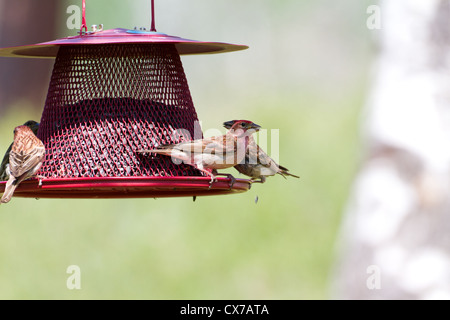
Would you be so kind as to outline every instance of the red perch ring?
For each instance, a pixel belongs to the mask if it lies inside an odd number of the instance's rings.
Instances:
[[[210,186],[210,177],[166,177],[162,178],[154,177],[120,177],[114,178],[109,177],[105,178],[88,178],[66,179],[44,179],[41,187],[37,179],[32,179],[22,182],[14,193],[14,197],[40,198],[84,198],[88,199],[127,198],[147,198],[199,196],[216,195],[221,195],[233,193],[241,193],[246,191],[250,188],[250,184],[249,180],[241,179],[237,179],[232,189],[229,188],[229,179],[220,177]],[[6,182],[0,182],[0,194],[4,191]]]

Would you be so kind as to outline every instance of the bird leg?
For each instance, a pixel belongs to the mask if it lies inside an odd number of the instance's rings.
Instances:
[[[212,185],[215,181],[217,181],[216,177],[216,173],[217,173],[214,169],[212,172],[206,171],[204,172],[211,176],[211,179],[209,185],[209,189],[211,189]]]
[[[214,175],[218,172],[215,170],[209,171],[199,166],[195,167],[202,172],[206,174],[211,177],[211,179],[209,183],[209,189],[211,189],[213,182],[217,181],[216,180],[216,176]]]
[[[213,182],[217,181],[216,176],[212,173],[210,171],[209,176],[210,174],[211,178],[209,185],[209,189],[211,189]]]
[[[251,183],[265,183],[266,179],[266,177],[262,176],[260,176],[258,181],[257,179],[259,178],[253,179],[255,178],[250,179]]]
[[[36,179],[37,177],[39,179],[39,183],[38,186],[42,186],[42,180],[45,179],[45,176],[40,175],[36,175]]]
[[[215,175],[217,176],[217,175],[221,176],[225,176],[229,179],[230,179],[229,191],[230,190],[231,190],[236,182],[236,178],[233,175],[225,173],[217,173],[216,171]]]

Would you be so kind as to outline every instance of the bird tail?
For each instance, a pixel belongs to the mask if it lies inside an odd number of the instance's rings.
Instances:
[[[280,173],[283,177],[288,176],[290,176],[296,178],[300,178],[299,176],[292,174],[286,171],[281,171]]]
[[[286,179],[286,176],[290,176],[296,178],[300,178],[299,176],[292,174],[287,171],[290,171],[286,168],[280,165],[279,164],[280,172],[277,172],[281,175]]]
[[[170,156],[172,153],[172,149],[168,149],[169,148],[165,149],[157,149],[143,150],[139,150],[136,152],[141,153],[152,153],[166,155]]]
[[[170,151],[178,146],[175,144],[162,144],[153,149],[141,149],[136,151],[139,153],[153,153],[164,154],[164,152]]]
[[[18,180],[15,178],[11,176],[7,183],[6,184],[4,193],[1,199],[0,203],[8,203],[11,199],[18,184],[17,183]]]
[[[139,153],[151,153],[158,154],[166,156],[171,157],[173,162],[176,164],[180,164],[182,162],[190,164],[191,162],[191,154],[183,151],[177,148],[173,148],[171,147],[166,149],[164,145],[164,149],[160,149],[140,150],[136,151]]]

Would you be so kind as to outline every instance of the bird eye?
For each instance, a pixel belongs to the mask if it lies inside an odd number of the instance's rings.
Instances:
[[[241,123],[241,125],[243,128],[246,127],[246,123]]]

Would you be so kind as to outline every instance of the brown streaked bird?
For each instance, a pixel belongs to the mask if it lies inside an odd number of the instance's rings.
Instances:
[[[45,153],[45,147],[41,140],[36,137],[31,128],[25,125],[14,128],[14,140],[9,157],[9,172],[10,176],[6,184],[4,193],[1,199],[1,203],[8,203],[11,199],[17,186],[23,181],[35,175],[41,167]]]
[[[9,178],[9,156],[13,143],[11,143],[4,156],[0,166],[0,181],[7,181]],[[24,123],[24,125],[29,127],[33,132],[36,136],[39,128],[39,123],[35,121],[31,120],[28,121]]]
[[[222,175],[217,173],[217,169],[223,169],[232,167],[241,162],[245,156],[245,154],[251,134],[259,130],[260,126],[248,120],[238,120],[228,129],[230,129],[225,135],[221,136],[201,139],[175,144],[161,145],[155,149],[147,150],[138,150],[139,153],[153,153],[167,156],[171,156],[174,161],[180,161],[190,165],[205,173],[211,177],[210,186],[215,179],[215,175]],[[225,173],[231,180],[231,188],[235,181],[233,176]]]
[[[300,177],[288,172],[288,169],[278,164],[262,149],[261,149],[252,136],[250,136],[247,151],[243,162],[234,166],[239,172],[250,177],[252,182],[257,182],[264,183],[267,176],[272,176],[276,174],[281,174],[285,179],[287,175],[296,178]],[[237,120],[231,120],[233,121],[224,122],[224,127],[228,129],[232,127]]]

